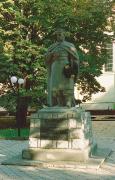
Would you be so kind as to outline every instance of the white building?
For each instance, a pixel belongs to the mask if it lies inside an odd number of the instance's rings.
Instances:
[[[115,109],[115,41],[113,41],[111,45],[110,43],[107,47],[108,51],[110,55],[110,59],[109,57],[108,61],[106,65],[105,64],[103,70],[103,74],[99,77],[97,79],[102,86],[105,87],[105,92],[100,92],[92,96],[92,97],[91,101],[88,101],[85,103],[81,105],[86,109],[91,109],[89,110],[98,109]],[[76,99],[82,99],[77,91],[77,95]]]

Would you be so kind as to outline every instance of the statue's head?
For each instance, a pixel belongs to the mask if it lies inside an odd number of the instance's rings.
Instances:
[[[58,42],[63,41],[64,41],[65,37],[64,33],[65,35],[65,33],[63,29],[60,28],[55,31],[55,36],[56,34],[57,40]]]

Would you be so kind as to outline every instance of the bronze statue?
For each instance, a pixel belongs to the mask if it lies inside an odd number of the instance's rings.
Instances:
[[[78,74],[79,66],[79,59],[76,48],[75,47],[73,44],[66,41],[65,40],[64,32],[63,29],[58,29],[55,33],[57,37],[57,39],[56,43],[52,44],[49,48],[46,54],[46,64],[48,72],[48,105],[51,106],[64,106],[71,107],[75,105],[74,102],[74,83],[76,78]]]

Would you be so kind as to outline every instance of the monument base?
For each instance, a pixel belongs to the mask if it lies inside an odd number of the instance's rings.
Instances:
[[[94,144],[90,146],[89,146],[86,148],[82,150],[70,149],[51,149],[31,148],[23,150],[22,154],[22,158],[25,159],[31,160],[48,161],[67,161],[80,162],[84,162],[88,160],[91,155],[91,153],[98,147],[96,146],[98,145]]]
[[[94,143],[92,134],[91,117],[89,112],[85,112],[80,108],[52,107],[48,107],[39,111],[38,114],[32,115],[31,119],[30,128],[29,144],[29,148],[22,151],[22,158],[25,159],[31,160],[50,161],[67,161],[84,162],[88,160],[97,146],[96,143]]]
[[[90,169],[94,169],[96,170],[100,168],[104,163],[110,155],[112,151],[110,150],[112,149],[105,149],[107,148],[101,149],[102,148],[97,148],[91,156],[86,162],[82,161],[83,162],[71,161],[46,161],[34,160],[22,159],[22,158],[21,154],[16,155],[16,156],[12,154],[12,155],[13,156],[9,155],[6,160],[1,163],[3,165],[10,165],[27,166],[31,166],[39,168],[56,168],[61,169],[59,168],[68,169],[75,169],[73,170],[83,169],[87,170],[87,168]]]

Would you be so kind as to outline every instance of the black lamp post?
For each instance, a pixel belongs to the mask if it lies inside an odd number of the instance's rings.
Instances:
[[[11,80],[11,83],[17,87],[16,92],[17,99],[16,110],[16,125],[18,129],[18,137],[20,137],[20,129],[21,127],[20,122],[21,118],[20,109],[19,111],[20,107],[20,94],[19,89],[20,91],[20,86],[24,84],[24,79],[20,78],[19,79],[15,76],[12,76],[10,80]]]

